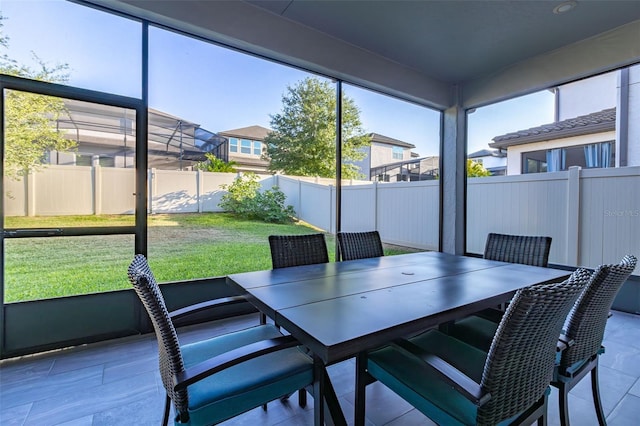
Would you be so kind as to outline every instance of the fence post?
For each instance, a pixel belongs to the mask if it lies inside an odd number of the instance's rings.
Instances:
[[[297,181],[298,183],[298,190],[297,205],[297,209],[296,209],[299,220],[300,218],[301,220],[302,197],[302,182],[300,178],[299,177]]]
[[[335,230],[334,226],[335,222],[334,218],[335,216],[335,208],[334,199],[335,201],[334,192],[334,187],[333,185],[329,185],[329,192],[328,190],[329,198],[329,232],[335,234]]]
[[[378,231],[379,231],[378,214],[378,182],[374,180],[373,185],[373,193],[374,201],[373,199],[374,209],[374,229]]]
[[[580,217],[580,172],[581,168],[578,166],[570,166],[568,173],[567,211],[567,265],[579,266],[579,256],[580,238],[579,229],[580,225],[579,221]]]
[[[27,204],[27,215],[31,217],[36,215],[36,193],[35,189],[36,173],[32,171],[24,174],[24,178],[26,181],[25,189],[27,191],[25,199]]]
[[[198,170],[196,176],[196,185],[197,209],[198,213],[203,213],[203,202],[202,197],[204,190],[204,173],[202,170]]]
[[[101,166],[97,165],[92,166],[93,180],[93,205],[94,215],[100,215],[102,212],[101,198],[102,186],[102,177]]]
[[[156,183],[155,181],[156,169],[152,168],[148,170],[148,202],[149,214],[154,214],[153,201],[154,196]]]

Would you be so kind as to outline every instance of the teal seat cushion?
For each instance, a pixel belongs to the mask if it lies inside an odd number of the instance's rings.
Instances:
[[[475,425],[477,421],[477,413],[478,407],[445,382],[430,366],[408,353],[390,346],[369,353],[367,367],[370,374],[395,392],[436,423],[446,425]],[[480,383],[486,359],[487,353],[438,331],[433,330],[410,339],[412,343],[445,360],[476,382]],[[518,418],[520,413],[500,422],[497,426],[508,425]]]
[[[476,316],[472,316],[459,320],[447,326],[447,334],[475,347],[487,352],[489,351],[492,341],[498,327],[498,323]]]
[[[428,364],[405,352],[390,346],[371,352],[368,357],[368,369],[369,373],[438,424],[456,425],[454,424],[476,425],[477,407],[446,383],[441,378]],[[445,359],[451,364],[479,383],[486,358],[486,353],[437,331],[430,331],[409,340],[419,346]]]
[[[303,388],[313,382],[313,361],[298,348],[294,347],[256,358],[226,369],[188,387],[190,424],[195,425],[218,423],[253,408]],[[279,337],[282,335],[274,325],[262,325],[181,347],[186,368],[213,357],[242,346],[262,340]]]
[[[577,375],[580,371],[589,361],[589,359],[580,360],[570,365],[566,366],[562,364],[562,354],[560,351],[557,356],[556,363],[556,367],[554,370],[554,376],[553,380],[559,382],[570,382],[574,380],[574,375]],[[605,348],[601,347],[597,352],[597,357],[605,352]]]

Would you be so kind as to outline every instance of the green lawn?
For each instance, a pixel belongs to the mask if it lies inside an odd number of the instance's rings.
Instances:
[[[195,214],[149,215],[148,248],[149,262],[158,281],[163,282],[226,275],[233,273],[271,268],[268,236],[274,234],[305,234],[319,231],[303,224],[273,224],[238,219],[228,214],[216,213]],[[90,293],[129,288],[125,271],[134,254],[133,235],[5,239],[5,303]],[[28,228],[132,225],[132,216],[63,216],[59,217],[5,217],[5,228]],[[334,259],[335,240],[332,234],[325,234],[330,258]],[[384,249],[387,256],[414,250]]]

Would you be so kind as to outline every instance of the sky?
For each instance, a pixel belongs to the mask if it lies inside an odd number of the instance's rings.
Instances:
[[[218,132],[254,125],[270,127],[270,115],[281,112],[283,95],[288,87],[313,74],[284,65],[176,34],[162,29],[151,27],[149,40],[150,50],[149,103],[151,107],[196,123],[209,131]],[[140,97],[141,56],[140,23],[60,0],[1,0],[0,13],[5,17],[2,35],[9,36],[9,57],[34,66],[32,52],[47,64],[69,64],[70,71],[69,85],[134,97]],[[414,144],[420,156],[438,155],[439,144],[440,114],[435,110],[343,83],[343,89],[361,110],[360,117],[365,130]],[[535,94],[478,109],[469,116],[469,140],[467,149],[468,153],[487,148],[494,136],[553,122],[553,95],[546,90]]]

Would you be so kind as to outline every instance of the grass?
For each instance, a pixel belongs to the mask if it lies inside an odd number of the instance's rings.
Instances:
[[[303,223],[291,224],[273,224],[239,219],[229,214],[217,213],[196,214],[150,215],[148,223],[148,258],[157,280],[163,282],[228,275],[234,273],[271,268],[268,236],[274,234],[302,234],[320,231]],[[134,235],[110,235],[105,236],[5,239],[5,303],[125,289],[131,287],[126,278],[126,269],[134,254]],[[5,228],[30,228],[133,225],[131,216],[61,216],[57,217],[5,217]],[[334,259],[335,239],[333,234],[325,234],[330,259]],[[385,248],[385,254],[389,255],[409,252],[413,249]]]

